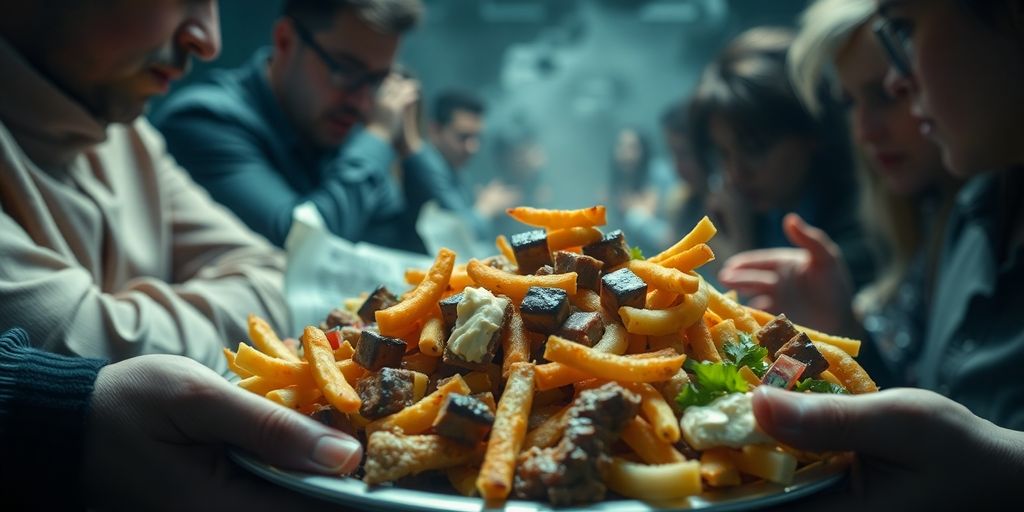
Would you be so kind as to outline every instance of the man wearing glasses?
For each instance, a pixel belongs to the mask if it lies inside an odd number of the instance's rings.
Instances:
[[[250,227],[281,246],[290,230],[294,208],[309,201],[315,205],[331,232],[353,241],[370,239],[378,227],[402,213],[407,206],[391,170],[398,147],[406,158],[418,149],[419,141],[404,141],[403,118],[419,96],[416,83],[391,72],[401,35],[417,24],[423,10],[420,0],[288,0],[274,27],[272,48],[259,49],[249,63],[238,69],[214,74],[209,81],[182,89],[154,117],[154,123],[165,135],[171,153],[213,197],[235,212]],[[415,162],[406,161],[406,175],[416,175]],[[393,233],[389,245],[398,245],[405,236]]]

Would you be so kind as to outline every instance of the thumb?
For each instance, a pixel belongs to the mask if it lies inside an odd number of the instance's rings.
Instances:
[[[190,436],[210,442],[220,442],[238,447],[256,454],[265,462],[288,469],[330,474],[348,474],[356,469],[362,457],[362,446],[356,439],[299,413],[224,382],[224,386],[218,386],[222,392],[201,394],[196,403],[184,408],[188,418],[181,418],[177,423]]]
[[[798,214],[790,213],[783,218],[783,231],[791,243],[808,251],[813,260],[817,261],[837,259],[840,253],[838,248],[829,236],[822,230],[806,223]]]
[[[936,444],[964,425],[956,419],[959,405],[932,392],[913,389],[896,389],[854,396],[789,392],[769,386],[760,386],[754,390],[753,403],[754,414],[761,429],[783,443],[799,449],[814,451],[853,451],[910,466],[924,462],[929,453],[934,453]],[[944,422],[937,419],[953,420]]]

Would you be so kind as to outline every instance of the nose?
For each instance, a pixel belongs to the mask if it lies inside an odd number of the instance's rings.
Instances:
[[[197,4],[189,9],[188,16],[178,31],[176,41],[179,47],[203,60],[212,60],[218,55],[221,49],[221,36],[220,31],[218,5],[216,1],[212,1]]]
[[[897,98],[905,97],[915,91],[915,85],[913,77],[901,73],[890,65],[884,79],[884,86],[887,91],[892,97]]]

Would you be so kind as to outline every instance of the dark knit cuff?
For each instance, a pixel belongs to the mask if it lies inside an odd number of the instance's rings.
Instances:
[[[81,464],[84,423],[90,398],[98,372],[107,362],[103,360],[64,356],[39,350],[31,347],[26,333],[18,328],[0,334],[0,462],[0,510],[65,510],[82,508],[78,483]]]

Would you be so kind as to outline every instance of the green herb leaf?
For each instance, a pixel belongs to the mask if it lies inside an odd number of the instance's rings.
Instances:
[[[768,355],[767,349],[753,342],[752,338],[749,334],[741,332],[735,342],[727,342],[723,345],[723,349],[727,357],[738,367],[747,366],[759,377],[763,377],[769,368],[769,364],[764,360]]]
[[[729,363],[697,363],[687,360],[686,369],[692,371],[694,375],[690,382],[676,398],[677,402],[684,408],[696,405],[701,406],[706,405],[717,398],[732,393],[742,393],[748,391],[748,383],[739,375],[737,366]]]
[[[848,394],[848,391],[842,386],[823,380],[808,378],[801,381],[795,386],[794,390],[798,392],[828,393],[835,394]]]
[[[646,260],[640,247],[636,246],[632,246],[629,251],[631,260]]]

